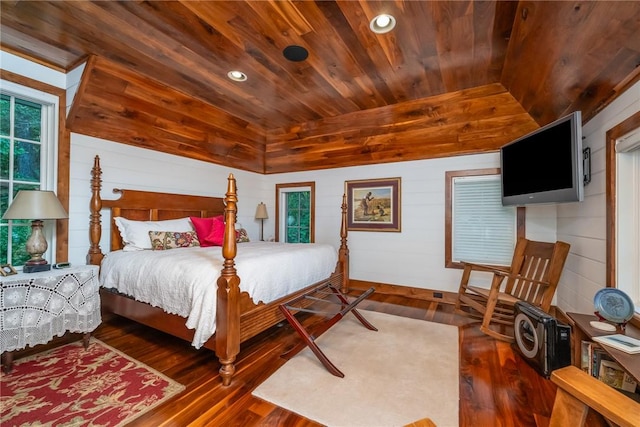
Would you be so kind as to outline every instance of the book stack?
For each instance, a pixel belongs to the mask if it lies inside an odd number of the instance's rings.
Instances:
[[[591,341],[582,341],[581,346],[581,367],[583,371],[605,383],[620,390],[632,393],[635,393],[638,385],[636,381],[614,361],[600,345],[599,343]]]

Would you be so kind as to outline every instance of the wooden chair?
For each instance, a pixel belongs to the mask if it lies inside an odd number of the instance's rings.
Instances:
[[[506,341],[513,342],[513,337],[490,328],[491,324],[514,326],[514,306],[517,301],[525,301],[548,312],[571,245],[559,241],[555,243],[533,241],[522,238],[517,241],[511,267],[499,267],[469,263],[465,263],[455,308],[458,313],[482,318],[481,331],[493,337]],[[469,285],[469,279],[472,271],[481,271],[493,274],[491,285],[489,289]]]

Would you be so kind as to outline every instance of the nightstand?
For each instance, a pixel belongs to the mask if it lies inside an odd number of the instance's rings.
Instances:
[[[10,371],[13,357],[12,352],[30,346],[47,343],[56,336],[63,336],[67,331],[85,333],[85,345],[88,344],[89,335],[101,322],[99,287],[98,276],[100,267],[92,265],[86,265],[69,268],[35,273],[20,273],[0,278],[0,352],[4,357],[4,371]]]

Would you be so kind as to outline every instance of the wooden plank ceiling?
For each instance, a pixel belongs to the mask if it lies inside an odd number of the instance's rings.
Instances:
[[[259,173],[274,173],[411,160],[491,151],[528,132],[578,109],[586,122],[640,76],[640,2],[538,1],[194,1],[2,1],[0,22],[1,48],[66,73],[86,61],[82,81],[67,120],[71,131]],[[395,16],[398,25],[388,34],[376,34],[369,29],[369,21],[381,12]],[[300,45],[309,51],[308,59],[294,63],[283,56],[285,46]],[[226,76],[230,70],[240,70],[249,77],[243,82],[234,82]]]

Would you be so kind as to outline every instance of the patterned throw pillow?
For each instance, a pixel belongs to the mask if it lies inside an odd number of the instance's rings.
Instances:
[[[170,249],[191,247],[200,245],[196,231],[178,232],[156,231],[149,231],[149,235],[151,242],[151,246],[153,250],[166,250]]]
[[[236,239],[237,243],[250,242],[247,232],[244,228],[239,228],[241,229],[236,230]]]
[[[148,233],[150,231],[155,231],[172,230],[178,232],[192,231],[193,229],[191,222],[188,217],[170,220],[148,221],[144,221],[132,220],[121,217],[115,217],[114,220],[119,231],[124,245],[123,251],[134,251],[147,249],[151,249]]]

